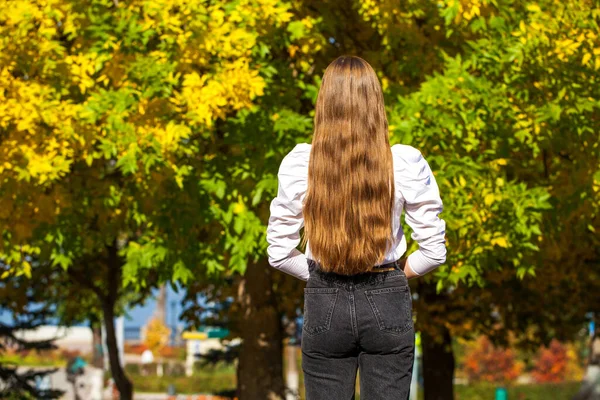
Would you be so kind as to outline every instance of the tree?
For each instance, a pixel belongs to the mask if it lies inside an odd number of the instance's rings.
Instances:
[[[277,190],[276,170],[283,156],[297,142],[310,141],[311,119],[320,76],[331,60],[345,52],[363,56],[379,71],[390,116],[392,141],[416,145],[431,162],[445,199],[449,251],[448,264],[416,283],[417,328],[423,332],[427,400],[452,397],[453,356],[448,346],[452,336],[492,330],[491,340],[501,340],[511,328],[558,326],[551,315],[518,300],[521,289],[566,311],[557,317],[573,326],[584,320],[580,307],[598,311],[598,300],[592,295],[598,286],[598,195],[600,184],[598,138],[597,32],[598,12],[595,5],[584,0],[525,2],[474,0],[449,0],[440,2],[331,0],[218,2],[163,0],[122,2],[109,0],[30,2],[7,1],[0,6],[0,142],[0,230],[0,260],[11,266],[11,274],[30,274],[29,255],[50,261],[93,292],[107,322],[120,311],[123,295],[136,288],[143,292],[170,279],[188,284],[191,279],[208,282],[211,275],[230,280],[241,274],[236,307],[246,317],[239,386],[253,389],[241,398],[280,397],[283,379],[279,371],[281,324],[277,298],[285,295],[277,275],[265,264],[268,205]],[[131,387],[118,362],[113,331],[107,324],[111,365],[123,398],[130,398]],[[571,290],[561,292],[549,280],[537,279],[556,297],[543,297],[532,282],[540,265]],[[581,293],[584,306],[567,309],[566,293]],[[276,382],[255,380],[249,371],[267,370]],[[257,332],[267,340],[265,357],[255,357],[260,345]],[[531,321],[535,311],[545,319]],[[569,328],[557,327],[558,333],[567,334]]]
[[[263,228],[254,214],[245,212],[243,193],[226,185],[247,178],[248,162],[231,167],[231,161],[240,161],[239,144],[251,141],[259,130],[231,141],[222,121],[254,107],[257,96],[263,95],[278,70],[287,68],[285,63],[271,59],[291,43],[302,45],[304,27],[311,24],[310,18],[294,22],[289,3],[263,0],[241,1],[237,3],[165,0],[124,2],[108,0],[54,0],[44,3],[33,1],[4,1],[0,7],[0,103],[0,161],[1,229],[0,260],[11,267],[7,274],[31,276],[31,256],[46,261],[93,295],[105,321],[111,371],[123,399],[131,399],[133,387],[119,364],[113,320],[122,310],[123,300],[134,288],[143,293],[169,279],[186,283],[189,278],[230,271],[243,273]],[[275,84],[270,104],[279,102]],[[259,201],[265,182],[252,197]],[[224,229],[235,229],[235,234],[222,235]],[[232,180],[225,179],[225,173],[236,172]],[[266,385],[256,390],[271,391]],[[274,377],[282,387],[283,378]],[[249,193],[247,182],[242,188]]]
[[[156,317],[154,317],[148,322],[145,341],[145,345],[153,352],[151,353],[158,355],[168,344],[170,332],[170,329],[165,325],[163,321]]]
[[[438,289],[445,285],[449,290],[460,282],[475,282],[489,290],[500,283],[499,297],[513,294],[527,298],[516,289],[525,288],[543,300],[540,304],[556,306],[550,316],[536,307],[536,318],[519,319],[532,311],[531,305],[516,301],[507,305],[504,297],[492,298],[493,309],[500,310],[499,321],[505,327],[513,325],[525,336],[528,324],[553,326],[547,333],[558,334],[584,321],[585,311],[597,309],[598,301],[589,296],[599,287],[597,237],[589,234],[598,226],[598,143],[597,130],[599,93],[596,85],[589,85],[600,65],[592,55],[597,26],[597,10],[589,3],[575,1],[566,3],[540,2],[533,4],[447,2],[441,14],[446,17],[447,35],[459,34],[459,38],[467,37],[465,50],[453,57],[447,57],[443,71],[428,78],[419,90],[400,101],[394,122],[400,140],[415,144],[429,154],[445,154],[431,159],[448,202],[452,204],[447,213],[450,255],[447,264],[435,273]],[[514,281],[504,274],[504,282],[490,281],[490,273],[497,268],[512,269],[520,279],[532,274],[542,265],[544,276],[528,283]],[[451,398],[448,392],[428,397],[427,391],[441,386],[426,385],[426,399]],[[481,322],[491,318],[469,319],[473,331],[486,327]],[[460,173],[451,166],[457,158],[468,161]],[[581,303],[567,305],[573,292],[582,293]],[[434,295],[424,299],[431,304],[445,300]],[[438,320],[446,319],[447,307],[440,307]],[[473,171],[493,172],[487,180]],[[563,282],[574,290],[565,292],[556,282]],[[547,336],[541,333],[537,339],[547,341]],[[457,295],[451,303],[461,303]]]
[[[276,168],[283,155],[295,142],[310,141],[310,118],[322,70],[337,54],[356,53],[368,59],[380,73],[389,109],[393,142],[412,144],[422,150],[436,172],[446,206],[443,216],[448,223],[449,256],[447,265],[415,283],[417,327],[423,334],[426,399],[452,398],[453,357],[450,344],[453,335],[468,337],[481,332],[489,335],[494,344],[502,344],[511,330],[522,335],[516,342],[525,347],[548,343],[553,336],[565,339],[585,321],[584,312],[599,306],[593,295],[599,284],[597,267],[598,263],[598,238],[588,233],[597,227],[598,156],[597,123],[598,89],[584,82],[594,81],[595,61],[591,62],[597,12],[589,3],[573,1],[566,5],[549,2],[534,3],[448,1],[443,3],[374,1],[315,2],[306,0],[294,5],[298,15],[319,16],[316,24],[303,32],[319,46],[287,49],[293,62],[293,81],[284,88],[297,99],[279,98],[280,109],[269,119],[269,96],[259,98],[261,108],[225,121],[232,140],[245,139],[241,132],[274,130],[278,135],[265,148],[259,134],[248,148],[239,143],[240,158],[232,160],[233,181],[226,186],[252,187],[246,201],[255,201],[264,184],[271,199],[275,194]],[[560,28],[565,22],[575,28],[582,52],[567,54],[553,45],[573,35]],[[264,179],[252,179],[253,173],[244,167],[254,151],[261,155],[254,168]],[[251,209],[264,223],[269,213],[261,203]],[[241,240],[256,238],[241,229]],[[544,266],[544,275],[536,277],[536,268]],[[265,170],[262,159],[272,164]],[[561,293],[561,284],[570,289]],[[581,304],[572,303],[581,295]],[[537,299],[524,303],[522,298]]]
[[[415,2],[343,2],[339,4],[304,1],[301,12],[322,14],[327,27],[319,27],[332,44],[315,57],[315,75],[336,55],[347,51],[366,57],[380,73],[388,100],[393,141],[416,145],[430,161],[447,205],[443,216],[448,223],[449,258],[446,266],[416,283],[417,327],[423,334],[426,399],[452,398],[453,357],[449,346],[452,335],[471,335],[476,332],[489,332],[494,342],[503,342],[511,329],[522,335],[518,342],[525,346],[548,342],[552,335],[564,339],[585,321],[585,312],[597,309],[598,267],[598,203],[599,154],[598,135],[598,85],[591,85],[600,66],[594,53],[599,10],[585,1],[524,3],[479,1]],[[409,80],[404,68],[407,59],[420,62]],[[300,113],[310,113],[311,103],[302,105]],[[540,299],[538,303],[523,303],[522,298]],[[544,275],[536,278],[536,268],[543,266]],[[582,297],[579,304],[572,303],[575,292]],[[315,92],[314,86],[306,86],[308,95]]]

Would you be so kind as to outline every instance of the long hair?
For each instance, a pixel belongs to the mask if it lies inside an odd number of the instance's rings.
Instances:
[[[304,226],[303,245],[309,240],[311,254],[324,271],[350,275],[369,271],[373,266],[381,263],[393,241],[392,222],[395,190],[394,185],[393,163],[388,134],[388,125],[381,86],[375,71],[364,59],[356,56],[339,56],[325,70],[317,99],[314,120],[314,133],[309,160],[307,191],[303,204]]]

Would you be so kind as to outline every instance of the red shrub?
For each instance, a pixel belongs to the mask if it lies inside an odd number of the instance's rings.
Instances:
[[[541,383],[560,382],[564,380],[567,371],[568,361],[567,347],[561,343],[554,339],[548,348],[544,347],[541,348],[536,359],[534,368],[532,371],[532,376],[536,381]]]
[[[464,370],[467,376],[470,380],[504,383],[514,380],[518,377],[523,368],[523,364],[516,360],[515,352],[511,348],[503,349],[494,347],[490,341],[486,336],[481,336],[470,350],[466,354]]]

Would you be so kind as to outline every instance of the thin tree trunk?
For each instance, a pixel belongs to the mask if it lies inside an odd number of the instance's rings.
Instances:
[[[285,389],[283,367],[283,336],[281,320],[276,307],[274,294],[272,288],[272,268],[267,262],[266,258],[262,258],[256,263],[250,263],[240,284],[237,297],[242,309],[242,317],[240,329],[242,338],[242,344],[237,372],[238,380],[238,394],[240,400],[253,400],[258,399],[275,400],[284,399]]]
[[[106,341],[108,352],[111,374],[119,391],[121,400],[132,400],[133,396],[133,386],[131,382],[127,377],[120,363],[114,321],[114,303],[110,304],[106,303],[103,306],[106,334]]]
[[[104,362],[102,341],[101,328],[100,324],[95,318],[94,321],[89,324],[92,330],[92,360],[91,364],[95,367],[104,370]]]
[[[167,288],[166,284],[160,285],[159,292],[157,298],[155,313],[156,318],[160,320],[167,327],[166,314],[167,292]]]
[[[285,350],[287,362],[286,381],[286,386],[289,391],[286,397],[287,400],[292,400],[296,399],[299,394],[299,374],[297,362],[297,357],[298,347],[292,344],[288,344]]]
[[[427,332],[421,332],[422,355],[423,365],[424,389],[424,400],[454,400],[453,381],[455,365],[455,361],[451,345],[451,338],[449,330],[444,327],[442,333],[442,341],[435,341],[436,338],[427,334]]]
[[[118,250],[116,238],[113,243],[107,247],[108,253],[108,264],[107,295],[101,299],[104,316],[104,320],[106,332],[106,345],[107,345],[111,374],[119,391],[121,400],[132,400],[133,396],[133,386],[131,382],[127,377],[119,359],[119,352],[118,348],[114,321],[115,315],[115,304],[118,298],[118,294],[121,283],[121,264],[118,255]]]

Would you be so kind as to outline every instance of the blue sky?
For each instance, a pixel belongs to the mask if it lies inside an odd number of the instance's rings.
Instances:
[[[145,324],[152,315],[156,304],[155,298],[159,290],[155,290],[152,297],[147,300],[143,306],[138,306],[128,310],[125,321],[125,328],[138,328]],[[166,321],[170,328],[173,320],[173,311],[176,316],[178,325],[181,325],[180,317],[182,310],[181,301],[185,294],[185,290],[183,289],[179,290],[179,293],[175,293],[169,285],[167,285],[167,300]],[[11,315],[3,310],[0,310],[0,323],[7,324],[12,324],[13,319]]]
[[[153,313],[156,305],[156,296],[159,290],[155,290],[152,298],[149,298],[143,306],[139,306],[129,310],[127,313],[125,320],[125,327],[140,327],[146,323]],[[179,293],[175,293],[169,285],[167,285],[167,296],[166,323],[171,327],[173,320],[173,310],[176,316],[178,325],[181,323],[179,318],[182,312],[181,301],[185,295],[185,290],[180,288]]]

